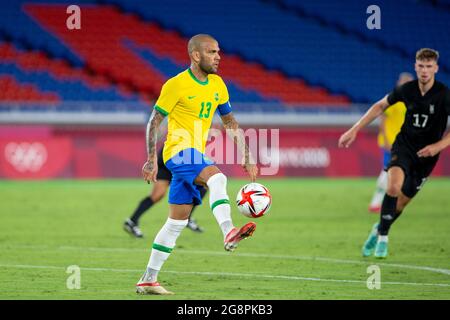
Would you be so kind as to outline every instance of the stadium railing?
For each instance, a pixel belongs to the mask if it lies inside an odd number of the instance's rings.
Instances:
[[[127,125],[144,125],[149,117],[152,103],[147,105],[140,102],[101,101],[97,102],[89,101],[82,102],[78,101],[66,101],[60,102],[55,106],[49,106],[44,103],[16,102],[4,102],[0,103],[0,124],[45,124],[112,125],[116,124]],[[347,126],[353,124],[368,109],[368,105],[354,104],[343,106],[293,104],[289,105],[274,103],[236,103],[232,104],[233,110],[239,122],[243,125],[318,126]],[[219,122],[217,115],[213,122]]]

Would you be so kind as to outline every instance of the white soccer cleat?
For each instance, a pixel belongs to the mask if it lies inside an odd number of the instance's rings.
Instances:
[[[157,282],[150,283],[140,282],[136,285],[136,292],[137,294],[148,295],[152,294],[155,295],[173,295],[174,293],[167,290],[163,287]]]
[[[138,226],[138,225],[129,219],[126,219],[123,225],[124,230],[130,234],[131,235],[137,238],[143,238],[144,235]]]

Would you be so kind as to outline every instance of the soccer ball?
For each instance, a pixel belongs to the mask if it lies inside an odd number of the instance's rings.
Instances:
[[[254,218],[258,218],[268,213],[270,209],[272,198],[267,188],[262,185],[258,183],[249,183],[240,189],[237,195],[236,201],[239,211],[244,215],[248,217]]]

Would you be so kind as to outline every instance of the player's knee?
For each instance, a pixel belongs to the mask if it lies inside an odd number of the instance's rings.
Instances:
[[[215,174],[208,179],[207,184],[210,189],[213,189],[226,190],[227,182],[227,178],[224,174],[220,172]]]
[[[401,189],[402,185],[399,183],[390,183],[387,188],[386,191],[387,194],[392,197],[399,197],[401,193]]]
[[[166,222],[165,226],[168,231],[172,233],[180,232],[186,227],[188,223],[188,219],[177,220],[170,218],[168,218]]]

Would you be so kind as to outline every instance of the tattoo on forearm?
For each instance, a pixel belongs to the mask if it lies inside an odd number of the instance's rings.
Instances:
[[[223,125],[226,130],[227,134],[230,135],[234,142],[238,147],[241,152],[244,156],[245,165],[250,163],[255,164],[251,157],[250,151],[245,139],[243,132],[239,127],[239,125],[232,113],[222,116]]]
[[[160,125],[164,118],[164,114],[163,116],[159,111],[154,110],[153,111],[148,122],[146,132],[146,136],[147,152],[149,159],[154,156],[156,155],[156,147],[157,135],[157,131]]]

